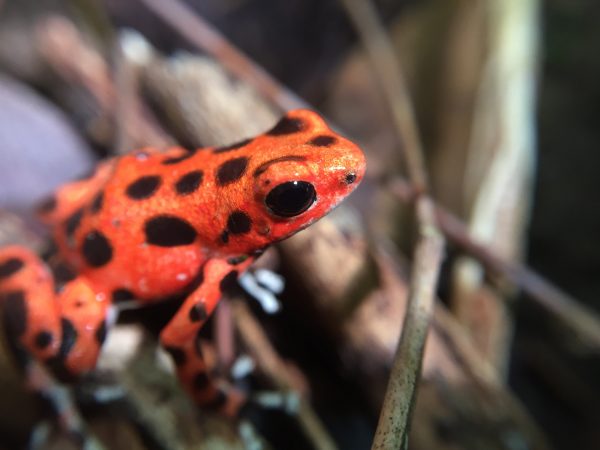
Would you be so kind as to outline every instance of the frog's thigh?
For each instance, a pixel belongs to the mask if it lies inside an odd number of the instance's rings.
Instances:
[[[80,277],[67,283],[56,295],[53,277],[45,263],[34,253],[27,249],[19,247],[8,247],[0,250],[0,295],[6,331],[13,350],[22,366],[26,369],[29,360],[33,358],[48,364],[62,378],[69,378],[88,371],[94,367],[102,343],[106,334],[106,314],[109,304],[108,300],[104,301],[87,279]]]

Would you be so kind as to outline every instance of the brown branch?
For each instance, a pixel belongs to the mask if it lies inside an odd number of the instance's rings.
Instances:
[[[285,88],[261,67],[257,65],[249,58],[227,40],[211,25],[196,13],[187,5],[179,0],[139,0],[186,39],[207,54],[220,61],[227,70],[252,86],[268,100],[285,111],[297,108],[304,108],[308,106],[306,102],[291,91]]]
[[[403,154],[406,160],[409,177],[417,190],[426,192],[428,182],[425,168],[421,142],[419,137],[411,101],[401,68],[391,43],[384,28],[379,19],[371,1],[367,0],[340,0],[359,34],[371,63],[373,72],[377,78],[392,115],[393,122],[402,144]]]
[[[416,395],[416,390],[420,377],[424,349],[435,303],[435,288],[437,284],[444,246],[444,240],[435,228],[422,227],[415,249],[406,314],[403,323],[402,332],[393,364],[372,448],[377,449],[400,449],[407,441],[411,415]],[[425,201],[418,204],[418,208],[429,207],[427,198],[423,197]]]
[[[501,275],[520,288],[542,307],[548,310],[564,323],[584,344],[597,351],[600,347],[600,317],[594,312],[566,293],[532,269],[524,265],[509,261],[502,257],[485,245],[477,241],[470,236],[467,226],[458,218],[447,210],[439,206],[435,206],[435,211],[440,229],[449,240],[484,265],[489,272]],[[392,193],[405,203],[414,201],[417,194],[412,188],[408,181],[397,177],[389,186]]]
[[[409,176],[414,189],[418,192],[415,212],[418,223],[419,236],[414,251],[412,272],[406,314],[386,393],[373,443],[372,449],[397,449],[407,445],[412,410],[414,406],[417,385],[420,378],[425,343],[432,317],[435,300],[435,291],[445,247],[444,239],[437,228],[433,204],[428,195],[428,179],[425,168],[422,148],[407,87],[392,45],[372,3],[367,0],[340,0],[347,12],[362,40],[376,76],[387,100],[401,142]]]

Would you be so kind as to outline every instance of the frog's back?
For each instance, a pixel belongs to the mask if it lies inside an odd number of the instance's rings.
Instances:
[[[332,132],[317,115],[309,111],[292,111],[271,130],[262,135],[229,146],[189,151],[176,147],[165,153],[144,149],[103,163],[89,179],[68,184],[57,191],[53,208],[45,210],[45,217],[54,228],[54,236],[60,252],[68,264],[109,295],[114,292],[127,293],[139,299],[158,299],[176,294],[194,282],[208,258],[244,257],[303,228],[320,217],[351,192],[364,173],[364,157],[355,145]]]

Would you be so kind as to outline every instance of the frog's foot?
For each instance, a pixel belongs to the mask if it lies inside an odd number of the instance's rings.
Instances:
[[[96,440],[88,431],[84,421],[80,414],[75,402],[71,389],[57,382],[49,375],[48,371],[36,362],[32,361],[24,368],[28,386],[39,394],[43,401],[49,405],[54,420],[44,420],[38,423],[31,432],[28,449],[40,449],[47,448],[53,426],[57,425],[68,438],[80,448],[94,448],[89,445]]]

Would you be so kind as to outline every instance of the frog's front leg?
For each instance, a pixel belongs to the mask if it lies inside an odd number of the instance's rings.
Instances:
[[[198,343],[198,332],[212,313],[221,297],[224,287],[236,280],[239,275],[252,263],[252,257],[240,262],[222,259],[209,259],[202,268],[203,272],[199,286],[190,294],[172,319],[163,330],[160,337],[162,345],[172,356],[176,366],[177,374],[182,384],[189,394],[199,406],[216,410],[228,416],[236,416],[244,400],[239,393],[228,392],[218,387],[210,377]]]

